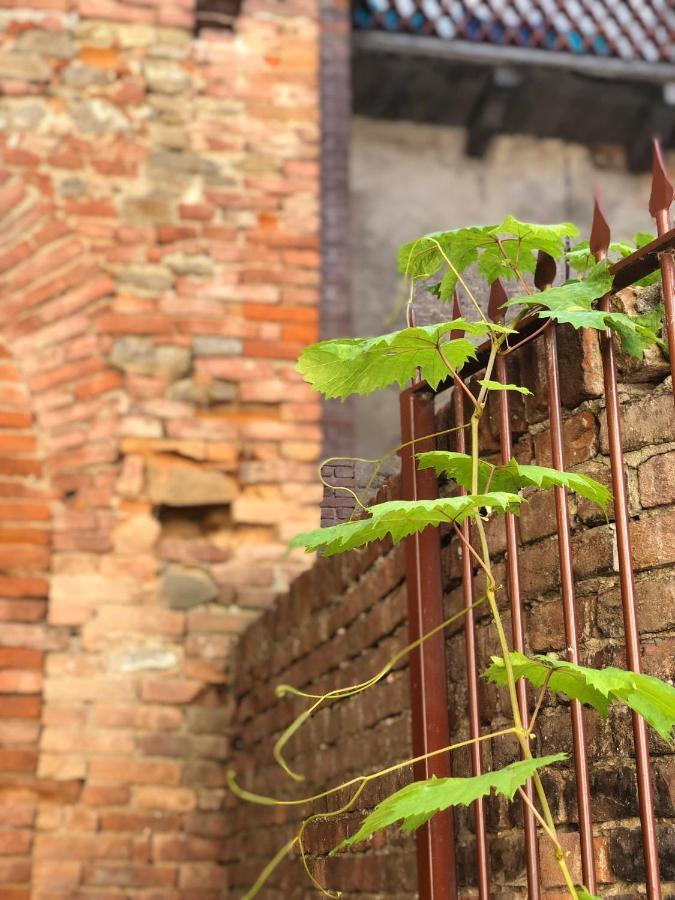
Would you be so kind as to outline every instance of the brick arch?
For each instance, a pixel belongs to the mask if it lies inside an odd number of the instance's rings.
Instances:
[[[0,342],[0,845],[3,849],[0,859],[0,883],[12,898],[28,897],[31,874],[32,828],[36,814],[38,757],[41,726],[43,677],[45,652],[59,646],[59,637],[46,622],[52,535],[52,494],[48,485],[36,433],[30,394],[17,364],[4,343]]]
[[[82,714],[49,699],[48,672],[62,663],[82,621],[80,609],[64,611],[64,596],[53,591],[60,567],[68,569],[77,553],[83,566],[83,551],[102,552],[109,543],[111,527],[110,497],[119,469],[119,374],[109,368],[96,322],[113,295],[113,282],[101,269],[78,234],[55,209],[48,195],[26,179],[0,170],[0,848],[0,893],[15,900],[31,897],[44,865],[36,849],[39,842],[38,810],[53,810],[55,802],[75,804],[81,795],[84,780],[49,750],[55,728]]]

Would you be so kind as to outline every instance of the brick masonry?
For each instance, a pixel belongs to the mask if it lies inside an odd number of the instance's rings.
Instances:
[[[290,799],[310,795],[358,774],[376,770],[410,755],[410,718],[407,667],[402,664],[375,689],[320,711],[288,747],[288,762],[308,777],[298,785],[280,773],[272,757],[272,742],[305,704],[275,697],[275,684],[288,683],[314,694],[356,683],[374,675],[406,642],[403,549],[384,542],[344,556],[321,560],[294,583],[288,595],[245,633],[235,657],[236,713],[235,766],[246,787]],[[673,472],[675,437],[671,390],[665,360],[654,352],[641,368],[620,356],[621,396],[644,671],[673,679],[675,546]],[[600,894],[625,899],[643,895],[643,874],[629,714],[615,709],[605,722],[589,709],[586,713]],[[582,661],[590,665],[624,665],[623,633],[613,524],[585,501],[571,501],[579,637]],[[356,827],[359,814],[352,811],[335,819],[321,818],[329,807],[323,801],[314,808],[319,818],[308,827],[306,843],[315,875],[330,887],[367,900],[416,897],[414,840],[392,831],[352,853],[329,859],[325,853]],[[569,467],[607,481],[609,472],[600,360],[596,338],[560,331],[566,460]],[[530,652],[562,652],[564,647],[553,497],[536,494],[520,519],[520,566]],[[226,842],[232,894],[237,897],[293,832],[299,809],[249,806],[232,799]],[[515,454],[522,461],[550,462],[550,438],[547,425],[543,349],[538,341],[519,353],[515,377],[535,393],[514,406]],[[514,898],[526,896],[519,806],[490,800],[488,807],[494,897]],[[664,896],[675,896],[675,812],[672,789],[675,778],[675,755],[652,733],[654,789],[661,853]],[[446,637],[452,732],[457,741],[468,736],[463,635],[457,626]],[[576,847],[576,801],[572,762],[554,768],[545,780],[566,847]],[[572,751],[568,706],[547,701],[537,724],[538,743],[549,752]],[[456,814],[458,871],[464,897],[474,897],[472,818],[467,810]],[[448,616],[461,607],[460,563],[456,543],[444,534],[443,579]],[[309,889],[298,858],[280,867],[265,897],[284,897]],[[506,718],[505,697],[484,683],[481,688],[483,727],[498,726]],[[544,895],[549,900],[565,897],[554,861],[542,843],[541,858]],[[362,810],[411,778],[409,770],[370,785],[359,801]],[[476,633],[480,664],[483,669],[497,646],[493,628],[481,613]],[[485,748],[485,765],[501,765],[515,758],[515,746],[498,743]],[[504,578],[504,536],[497,520],[489,528],[498,577]],[[491,408],[482,425],[486,454],[497,448],[497,411]],[[441,429],[453,426],[448,396],[438,397],[437,426]],[[468,754],[457,752],[453,760],[455,775],[470,774]],[[396,498],[399,487],[394,479],[380,494],[379,500]],[[634,299],[630,290],[623,295],[624,307]],[[334,807],[348,801],[345,792]]]
[[[193,0],[36,0],[28,4],[4,0],[0,10],[0,310],[3,322],[0,349],[0,885],[2,900],[214,899],[223,889],[224,761],[229,752],[230,691],[225,663],[235,637],[279,595],[307,561],[282,555],[286,539],[300,528],[318,525],[321,494],[314,481],[321,440],[320,405],[293,369],[300,347],[317,338],[319,313],[319,10],[316,0],[247,0],[232,31],[202,31],[195,39]]]

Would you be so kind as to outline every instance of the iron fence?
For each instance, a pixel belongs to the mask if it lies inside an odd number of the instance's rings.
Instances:
[[[636,673],[641,671],[640,645],[615,353],[609,332],[600,337],[627,667]],[[657,224],[658,238],[610,267],[615,292],[634,283],[661,268],[665,328],[670,352],[671,374],[675,357],[675,324],[674,273],[675,229],[671,228],[669,212],[674,193],[665,170],[659,147],[655,140],[650,212]],[[443,637],[439,634],[420,645],[411,657],[413,748],[415,756],[449,745],[450,722]],[[444,621],[439,530],[427,529],[406,541],[406,572],[411,643]],[[434,449],[434,419],[434,392],[422,381],[402,392],[400,405],[402,441],[409,444],[402,452],[402,499],[430,499],[439,496],[435,477],[430,470],[419,471],[415,464],[415,451]],[[419,897],[446,900],[457,896],[452,816],[448,813],[437,815],[417,833]],[[648,738],[644,720],[634,712],[632,719],[640,818],[644,850],[647,898],[661,900],[658,851]],[[556,326],[533,317],[524,321],[509,347],[519,349],[532,340],[543,341],[546,363],[548,412],[553,467],[564,470],[563,437]],[[585,727],[579,702],[570,704],[577,792],[582,869],[585,886],[593,893],[597,890],[593,843],[592,808]],[[564,487],[554,488],[561,585],[561,598],[568,661],[578,663],[577,628],[568,500]],[[480,736],[480,705],[478,678],[471,561],[468,554],[462,554],[463,607],[467,610],[464,630],[467,678],[467,715],[471,739]],[[513,649],[524,651],[525,629],[520,583],[519,548],[515,517],[506,515],[507,594],[511,613]],[[490,897],[490,871],[484,802],[480,799],[473,806],[476,840],[476,878],[480,900]],[[541,897],[536,825],[531,809],[524,803],[525,843],[528,897]],[[607,255],[611,232],[596,199],[590,242],[591,251],[598,261]],[[508,391],[499,395],[499,434],[502,462],[508,462],[512,453],[512,433]],[[416,768],[415,778],[449,775],[452,760],[441,754]],[[463,369],[464,380],[479,374],[486,364],[489,347],[479,348],[476,361]],[[549,286],[554,276],[546,262],[538,266],[534,284],[541,290]],[[493,285],[488,313],[494,320],[505,297],[498,284]],[[464,402],[461,390],[453,391],[454,424],[464,423]],[[473,743],[471,757],[472,775],[482,774],[480,744]],[[523,722],[529,721],[528,699],[521,679],[518,696]],[[506,359],[499,357],[496,378],[506,384]],[[465,452],[464,430],[457,430],[457,450]],[[610,295],[602,299],[600,307],[609,310]],[[437,393],[453,385],[449,382],[439,386]],[[469,524],[461,526],[468,541]]]

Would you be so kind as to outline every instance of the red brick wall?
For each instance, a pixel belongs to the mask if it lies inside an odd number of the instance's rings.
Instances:
[[[290,799],[310,795],[361,773],[376,770],[411,755],[408,669],[402,665],[375,689],[321,711],[288,746],[288,762],[308,777],[297,785],[281,774],[272,757],[273,741],[305,704],[275,697],[275,685],[286,682],[314,694],[369,679],[406,641],[402,548],[385,544],[320,561],[294,583],[289,594],[246,632],[236,653],[234,677],[237,699],[236,769],[247,788]],[[674,675],[675,609],[672,584],[675,573],[674,503],[675,425],[666,362],[653,353],[642,368],[621,357],[624,436],[635,555],[636,583],[645,672],[672,679]],[[625,898],[639,895],[643,878],[630,719],[626,711],[614,710],[605,723],[591,710],[586,714],[600,894]],[[623,634],[613,524],[584,501],[572,502],[573,547],[582,662],[591,665],[624,665]],[[318,822],[309,827],[306,840],[317,876],[330,887],[365,899],[416,896],[414,842],[393,832],[347,855],[329,859],[324,854],[357,825],[357,812]],[[520,567],[530,652],[564,650],[553,496],[539,493],[526,506],[520,519]],[[564,427],[567,465],[606,481],[609,465],[599,356],[594,342],[563,331],[560,341],[566,407]],[[227,841],[231,884],[241,893],[298,825],[301,809],[249,806],[232,799]],[[519,369],[512,375],[535,392],[514,410],[515,452],[521,460],[550,464],[542,348],[535,344],[519,354]],[[491,800],[488,806],[494,897],[525,897],[524,857],[518,807]],[[675,778],[675,755],[652,733],[654,792],[661,851],[664,895],[675,894],[675,811],[672,789]],[[448,633],[447,646],[453,741],[468,737],[464,644],[459,624]],[[545,780],[566,847],[575,848],[575,784],[571,762],[553,770]],[[548,752],[572,751],[568,707],[548,700],[538,721],[538,737]],[[464,898],[474,896],[472,815],[463,809],[456,817],[458,870]],[[444,536],[443,571],[447,615],[461,608],[460,563],[455,542]],[[281,866],[264,896],[284,898],[307,883],[298,858]],[[509,715],[497,688],[481,685],[483,728],[498,727]],[[478,615],[477,644],[481,671],[497,647],[494,629],[483,611]],[[542,878],[548,900],[562,899],[558,868],[542,844]],[[411,776],[407,771],[370,786],[358,804],[364,810]],[[504,537],[498,520],[489,526],[497,579],[504,580]],[[501,765],[513,759],[517,748],[501,742],[485,748],[485,765]],[[486,451],[497,447],[497,409],[490,409],[482,430]],[[448,397],[438,397],[438,429],[453,426]],[[453,761],[455,775],[470,775],[468,753],[456,752]],[[396,497],[397,485],[392,481],[380,500]]]
[[[12,837],[0,842],[0,898],[47,900],[131,897],[204,900],[221,896],[224,777],[230,703],[226,661],[236,635],[281,593],[306,561],[282,556],[284,542],[297,528],[318,525],[321,492],[312,484],[321,435],[319,403],[293,370],[299,349],[317,336],[319,279],[318,94],[318,9],[315,0],[247,0],[234,31],[194,33],[191,0],[134,3],[111,0],[37,0],[29,5],[5,1],[0,12],[0,167],[0,308],[4,346],[0,411],[0,488],[8,480],[0,545],[0,683],[3,723],[0,754],[1,828],[12,827]]]
[[[0,513],[2,520],[0,527],[0,772],[6,775],[0,796],[0,886],[26,882],[30,877],[32,829],[36,811],[35,797],[24,787],[33,783],[37,767],[45,651],[63,647],[63,635],[58,635],[46,622],[52,527],[51,499],[36,437],[29,393],[20,371],[6,347],[2,345],[0,353]]]

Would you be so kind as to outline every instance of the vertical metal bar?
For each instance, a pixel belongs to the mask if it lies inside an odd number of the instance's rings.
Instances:
[[[632,554],[620,419],[620,409],[614,349],[610,330],[601,334],[600,340],[603,363],[606,409],[620,579],[628,669],[635,672],[641,672],[639,632],[637,620],[634,573],[632,567]],[[661,900],[658,850],[650,767],[650,759],[647,729],[643,718],[633,712],[632,718],[640,815],[645,861],[647,893],[649,900]],[[610,239],[609,227],[600,209],[596,198],[590,241],[590,250],[598,260],[605,258]],[[610,310],[610,299],[607,295],[600,301],[600,308],[606,311]]]
[[[413,736],[413,752],[416,756],[442,748],[450,743],[449,707],[444,636],[440,633],[426,641],[410,654],[410,668]],[[444,618],[439,529],[428,528],[405,541],[406,576],[410,642],[414,641],[440,624]],[[432,470],[418,470],[415,459],[415,453],[435,449],[434,438],[416,439],[435,433],[433,393],[423,383],[403,391],[400,400],[402,443],[409,445],[402,449],[402,497],[409,500],[434,499],[438,497],[437,480]],[[417,855],[419,896],[425,900],[454,900],[457,896],[454,845],[454,824],[450,811],[435,816],[417,832]],[[449,776],[451,772],[450,754],[440,754],[415,766],[415,780]]]
[[[524,625],[518,559],[518,539],[515,516],[507,513],[505,518],[507,570],[507,583],[511,612],[513,649],[524,654]],[[539,868],[536,821],[531,809],[523,801],[523,807],[528,896],[532,900],[540,900]],[[508,391],[499,391],[499,431],[502,463],[509,463],[512,453],[512,442]],[[492,286],[490,298],[490,315],[495,321],[500,318],[499,309],[507,298],[500,281],[495,281]],[[516,685],[520,713],[523,724],[529,720],[527,692],[525,682],[522,678]],[[506,358],[498,354],[495,367],[496,378],[503,384],[507,383]],[[533,784],[528,780],[526,791],[529,802],[534,803]]]
[[[649,206],[650,213],[655,218],[659,237],[671,229],[670,210],[674,195],[674,189],[667,176],[659,142],[654,138],[652,185]],[[664,321],[669,350],[673,396],[675,401],[675,265],[671,251],[661,254],[662,291],[664,303]]]
[[[592,893],[596,891],[590,788],[586,750],[585,729],[581,704],[577,701],[571,701],[571,711],[583,879],[586,886]],[[567,659],[575,664],[579,662],[574,580],[567,495],[563,487],[555,487],[554,491],[561,577],[561,588]],[[547,369],[548,407],[553,467],[560,471],[565,471],[557,342],[555,325],[552,321],[544,331]],[[556,271],[555,261],[549,256],[540,252],[535,275],[535,284],[541,291],[553,284]]]
[[[471,608],[473,601],[472,566],[470,554],[462,547],[462,574],[463,606],[466,611],[464,619],[465,655],[467,678],[469,732],[471,738],[475,740],[481,734],[474,612]],[[484,800],[481,798],[474,802],[473,807],[476,842],[476,873],[479,896],[480,900],[489,900],[490,892],[490,872]],[[465,425],[465,412],[464,399],[460,387],[455,387],[453,391],[454,422],[456,429],[456,450],[461,453],[466,453],[466,440],[465,429],[459,426]],[[482,775],[482,755],[480,743],[475,743],[470,746],[472,776]],[[471,539],[469,520],[460,526],[465,543],[469,543]],[[453,317],[458,319],[460,312],[456,296]],[[453,332],[452,337],[460,336],[461,332],[457,334]],[[466,490],[462,488],[460,492],[466,495]]]

